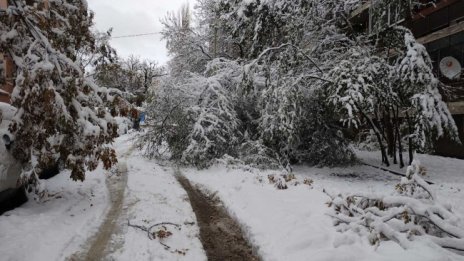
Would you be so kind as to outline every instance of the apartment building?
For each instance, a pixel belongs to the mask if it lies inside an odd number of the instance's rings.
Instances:
[[[464,0],[437,0],[432,4],[426,5],[431,1],[425,0],[423,6],[415,9],[412,15],[406,15],[411,12],[405,12],[406,4],[403,6],[392,4],[388,7],[387,15],[383,17],[382,23],[386,26],[401,25],[410,29],[413,33],[418,41],[426,47],[433,62],[434,72],[441,82],[449,86],[442,94],[455,120],[458,127],[461,139],[464,143]],[[377,21],[375,15],[375,3],[369,0],[365,0],[357,9],[352,12],[350,18],[354,26],[358,30],[367,31],[370,33],[375,33]],[[441,139],[436,144],[436,152],[441,155],[464,158],[464,146],[457,144],[446,139]]]

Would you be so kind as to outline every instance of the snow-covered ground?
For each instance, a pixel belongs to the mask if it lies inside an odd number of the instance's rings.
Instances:
[[[170,167],[164,168],[154,162],[143,158],[137,150],[133,150],[131,135],[126,135],[116,140],[115,145],[120,163],[127,166],[128,177],[122,214],[114,220],[116,228],[104,254],[106,260],[206,260],[206,256],[198,238],[199,229],[186,193],[177,182]],[[87,252],[94,244],[95,235],[99,235],[111,205],[109,192],[105,180],[115,178],[114,174],[99,168],[95,171],[87,174],[85,182],[73,182],[66,171],[47,181],[46,186],[54,196],[44,203],[40,203],[30,200],[24,205],[0,217],[0,260],[13,261],[31,260],[46,261],[71,259],[80,260],[89,257]],[[159,222],[168,222],[179,224],[179,228],[168,225],[164,226],[172,235],[160,241],[171,249],[165,249],[158,239],[150,240],[144,231],[127,226],[128,219],[133,224],[147,227]],[[152,233],[165,229],[160,226],[152,229]]]
[[[96,171],[87,174],[85,183],[74,182],[69,178],[70,173],[66,171],[47,181],[47,187],[50,193],[55,195],[44,203],[38,203],[30,199],[26,204],[12,211],[6,213],[0,217],[0,259],[9,261],[30,260],[63,260],[78,250],[83,243],[96,231],[104,216],[108,206],[108,191],[105,184],[105,171],[99,167]]]
[[[119,222],[122,226],[121,231],[113,236],[113,240],[116,244],[115,251],[110,257],[115,260],[186,260],[190,261],[207,260],[199,238],[199,229],[197,225],[196,218],[190,205],[187,195],[175,178],[173,169],[169,167],[164,167],[141,156],[139,151],[133,150],[123,160],[127,161],[128,169],[128,181],[124,206],[125,212]],[[180,226],[165,225],[165,229],[173,234],[165,239],[156,238],[150,241],[145,231],[127,226],[128,219],[131,224],[147,227],[164,222],[169,222]],[[118,148],[123,151],[131,146],[130,135],[119,140]],[[152,233],[161,230],[162,226],[153,228]]]
[[[464,160],[459,159],[421,154],[417,154],[416,157],[427,170],[427,175],[425,179],[436,184],[432,187],[434,187],[440,201],[449,203],[454,207],[455,211],[462,214],[464,220],[464,206],[463,202],[464,196]],[[379,165],[380,152],[357,151],[357,157],[363,162],[372,165]],[[398,165],[393,164],[389,167],[381,166],[384,168],[392,170],[400,173],[404,173],[406,169],[400,169]],[[406,163],[408,160],[407,155],[403,155]]]
[[[244,233],[265,261],[337,260],[464,260],[464,256],[458,255],[425,242],[420,242],[406,251],[394,242],[383,242],[376,248],[370,245],[367,238],[362,238],[353,232],[338,233],[333,225],[333,219],[327,215],[329,198],[322,190],[333,194],[358,192],[390,195],[401,178],[378,169],[363,165],[341,168],[320,168],[305,166],[295,167],[294,173],[300,184],[296,186],[291,185],[285,190],[278,190],[269,182],[268,175],[281,173],[277,171],[247,171],[241,168],[229,168],[223,165],[216,165],[209,169],[200,171],[192,168],[181,169],[181,173],[204,191],[221,200],[230,215],[235,218],[242,227]],[[132,133],[117,139],[114,145],[119,157],[120,167],[125,165],[127,178],[121,214],[112,221],[116,224],[103,256],[110,260],[207,260],[199,238],[199,228],[187,195],[175,178],[173,166],[146,159],[133,146]],[[44,203],[37,203],[31,200],[24,205],[0,217],[0,260],[64,260],[70,257],[83,257],[105,222],[112,205],[106,181],[116,175],[100,168],[88,174],[85,183],[76,183],[70,180],[67,171],[47,181],[47,187],[54,196]],[[418,155],[430,174],[426,179],[437,183],[433,186],[438,196],[438,201],[451,204],[457,216],[464,217],[464,161],[434,156]],[[164,222],[173,223],[154,227],[151,232],[162,231],[172,233],[165,238],[150,239],[143,229],[128,226],[128,221],[133,225],[147,228],[155,224]],[[378,164],[378,154],[358,152],[358,156],[366,163]],[[313,185],[303,184],[306,178],[314,181]]]
[[[238,169],[229,169],[217,166],[207,170],[199,171],[192,169],[183,170],[186,177],[209,193],[213,193],[222,200],[231,215],[237,219],[250,240],[264,260],[274,261],[283,260],[405,260],[464,260],[464,256],[460,256],[427,243],[420,242],[406,251],[394,242],[382,242],[378,248],[371,246],[366,238],[361,238],[353,232],[339,233],[333,225],[332,220],[327,214],[328,208],[326,204],[330,198],[323,192],[324,189],[332,194],[361,192],[390,195],[401,178],[381,170],[362,165],[343,168],[321,168],[301,166],[293,170],[301,184],[306,177],[315,181],[312,187],[302,184],[281,191],[269,184],[267,175],[273,172],[259,172],[251,173]],[[420,158],[428,168],[430,175],[429,179],[434,181],[439,201],[451,204],[456,214],[462,218],[461,227],[464,223],[464,161],[432,156],[421,155]]]

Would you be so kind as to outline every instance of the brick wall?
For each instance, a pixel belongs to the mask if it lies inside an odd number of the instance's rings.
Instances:
[[[3,70],[0,70],[2,74],[2,81],[0,81],[0,102],[11,103],[11,94],[14,88],[15,76],[16,67],[14,62],[7,54],[0,53],[0,58],[3,62]],[[8,6],[8,0],[0,0],[0,9],[6,9]],[[44,0],[41,8],[49,9],[49,0]]]
[[[8,5],[8,0],[0,0],[0,9],[6,9]]]
[[[2,78],[3,80],[0,86],[1,91],[0,92],[0,102],[10,103],[11,102],[10,98],[10,94],[11,94],[14,88],[14,83],[15,65],[12,59],[7,55],[0,53],[0,57],[3,61],[3,70],[1,70],[2,74]]]
[[[2,80],[2,82],[0,82],[0,90],[1,88],[0,95],[0,102],[10,102],[10,97],[3,92],[10,88],[3,82],[6,80],[5,73],[6,66],[5,63],[2,64],[0,66],[4,67],[0,71],[3,75],[0,76],[0,77]],[[0,0],[0,9],[6,9],[8,4],[7,1],[8,0]],[[4,56],[1,52],[0,54],[0,61],[1,59],[4,63]]]

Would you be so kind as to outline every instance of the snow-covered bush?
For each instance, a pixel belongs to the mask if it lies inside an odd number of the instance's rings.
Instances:
[[[265,2],[219,1],[206,0],[198,2],[198,17],[203,23],[195,25],[184,7],[179,17],[171,16],[166,20],[164,35],[169,43],[169,50],[174,58],[170,64],[171,76],[169,82],[162,83],[160,89],[154,91],[152,106],[156,121],[164,123],[147,132],[149,156],[158,148],[168,148],[172,158],[201,167],[208,166],[212,160],[228,155],[257,167],[276,168],[303,161],[321,165],[345,163],[353,159],[353,155],[338,126],[333,123],[334,119],[324,102],[316,101],[319,97],[316,90],[323,89],[325,63],[319,66],[317,60],[308,55],[311,51],[308,45],[291,43],[327,38],[325,34],[309,35],[317,32],[312,25],[324,23],[314,18],[320,15],[330,20],[340,8],[331,1],[322,4],[328,9],[313,5],[317,1],[273,1]],[[284,26],[283,31],[265,26],[265,21],[273,21]],[[168,141],[171,133],[182,133],[182,135]],[[314,140],[314,136],[326,133],[323,139]],[[179,112],[177,120],[169,116],[173,112]],[[188,86],[202,89],[201,92],[191,91]],[[205,62],[200,67],[192,60]],[[308,34],[303,33],[302,29],[309,29]],[[332,45],[322,52],[334,49]],[[176,95],[171,94],[175,89]]]
[[[238,157],[246,164],[253,167],[260,169],[277,169],[282,168],[282,164],[278,161],[279,157],[277,153],[268,147],[263,145],[260,141],[246,141],[240,145]]]
[[[158,144],[168,142],[173,158],[203,167],[213,159],[228,155],[257,166],[265,162],[276,162],[285,167],[298,162],[307,162],[318,165],[332,165],[352,163],[356,158],[345,135],[350,127],[360,128],[370,126],[382,152],[382,161],[389,166],[389,157],[399,152],[402,164],[403,141],[425,135],[447,129],[453,130],[452,121],[433,84],[422,84],[421,80],[434,79],[425,49],[412,38],[409,31],[396,26],[380,32],[374,42],[366,35],[354,33],[346,16],[360,2],[339,0],[258,1],[200,0],[197,6],[197,20],[193,19],[188,8],[184,7],[179,16],[171,15],[166,19],[163,34],[168,41],[168,49],[173,58],[169,65],[171,86],[180,93],[171,98],[158,91],[153,107],[161,107],[158,118],[171,114],[171,107],[182,116],[172,121],[168,130],[183,134],[167,142],[166,128],[160,127],[151,133]],[[164,99],[187,102],[186,106],[164,106]],[[400,120],[400,115],[412,113],[409,121]],[[203,90],[192,92],[186,86],[194,86]],[[413,132],[407,133],[407,123],[412,123]],[[398,55],[392,58],[389,49],[394,49]],[[248,149],[259,154],[244,152]],[[256,144],[257,148],[251,148],[249,144]],[[426,96],[431,102],[426,105]],[[165,123],[173,117],[167,117]],[[173,150],[173,144],[179,145]]]
[[[357,136],[356,144],[355,144],[358,149],[366,151],[379,151],[380,149],[374,133],[371,129],[365,131],[361,131]]]
[[[382,58],[363,53],[364,50],[357,48],[351,50],[351,55],[330,71],[328,77],[333,81],[328,86],[327,90],[328,96],[328,101],[334,105],[343,124],[357,128],[361,127],[364,122],[370,127],[375,134],[381,150],[382,156],[382,162],[389,166],[387,154],[382,131],[376,123],[377,109],[380,105],[387,101],[390,94],[388,83],[388,77],[390,68],[386,62]]]
[[[236,151],[242,136],[240,129],[241,124],[235,109],[236,99],[236,89],[240,75],[240,68],[236,63],[222,59],[217,59],[207,64],[206,77],[203,81],[198,83],[203,89],[202,93],[198,96],[197,104],[188,110],[189,116],[193,119],[194,123],[188,138],[188,145],[182,156],[182,161],[194,165],[201,168],[206,167],[211,163],[211,160],[219,158],[226,154],[236,156]]]
[[[404,36],[403,40],[404,44],[403,56],[398,60],[395,70],[397,77],[396,81],[399,100],[402,105],[413,108],[412,113],[407,114],[410,126],[414,131],[410,133],[416,147],[420,149],[429,149],[435,140],[446,135],[459,143],[459,137],[457,128],[450,112],[439,91],[439,82],[433,73],[432,68],[432,62],[425,47],[417,42],[412,34],[409,30],[403,28],[399,28],[399,32],[404,32]]]
[[[303,162],[307,162],[319,166],[332,166],[351,165],[356,163],[356,156],[346,139],[341,131],[334,128],[325,128],[321,127],[320,129],[313,132],[307,141],[307,147],[297,157]]]
[[[305,107],[305,97],[297,87],[292,88],[287,86],[283,87],[276,87],[273,86],[263,91],[261,102],[261,116],[259,120],[259,132],[264,144],[277,151],[282,157],[289,158],[294,158],[293,152],[296,152],[298,147],[302,141],[302,132],[307,121]]]
[[[183,76],[174,78],[169,77],[163,80],[160,86],[153,91],[153,98],[148,108],[149,114],[154,116],[146,134],[142,138],[142,144],[148,142],[146,149],[147,155],[154,157],[165,152],[169,152],[171,158],[177,160],[200,167],[205,167],[211,164],[211,160],[220,158],[226,154],[237,155],[236,150],[242,135],[240,129],[240,123],[235,108],[235,90],[240,74],[239,67],[236,63],[223,60],[214,60],[209,63],[204,76],[193,73],[187,73]],[[168,148],[170,151],[159,151]]]
[[[409,150],[410,163],[412,162],[414,150],[426,150],[432,148],[435,140],[446,135],[459,142],[456,126],[450,113],[439,92],[439,81],[434,75],[432,69],[432,63],[425,47],[419,43],[408,29],[401,27],[390,27],[377,36],[377,40],[374,45],[357,46],[351,49],[347,56],[336,66],[331,69],[328,77],[332,82],[327,84],[328,101],[334,105],[342,122],[357,128],[368,126],[375,135],[382,154],[382,161],[387,167],[390,163],[389,156],[393,157],[393,162],[397,163],[397,155],[399,155],[400,167],[404,166],[402,153],[406,146]],[[393,50],[397,55],[392,58],[389,52]],[[403,145],[404,140],[408,140],[408,146]]]
[[[188,145],[182,156],[182,161],[196,166],[202,168],[208,166],[213,159],[220,158],[226,154],[233,155],[241,137],[241,133],[239,130],[240,124],[235,109],[234,111],[233,93],[225,88],[218,79],[210,78],[206,80],[206,88],[200,96],[197,106],[188,110],[194,120],[193,127],[188,137]]]
[[[188,136],[193,125],[193,120],[189,115],[188,110],[195,105],[196,98],[202,91],[198,83],[203,82],[203,77],[194,74],[190,74],[183,77],[165,77],[161,79],[159,84],[154,88],[149,96],[149,101],[146,110],[147,114],[152,116],[147,121],[147,130],[140,138],[138,142],[139,147],[144,148],[146,156],[153,158],[168,155],[175,160],[180,160],[184,151],[188,145]]]
[[[396,187],[396,193],[392,195],[365,195],[358,193],[347,195],[332,196],[328,204],[331,209],[329,214],[340,232],[352,231],[368,239],[372,245],[379,245],[383,241],[387,240],[395,242],[405,249],[410,248],[419,241],[427,241],[447,249],[464,250],[464,223],[462,219],[454,214],[450,206],[440,203],[433,190],[422,177],[425,173],[425,169],[415,160],[412,165],[408,167],[406,175]]]
[[[302,179],[298,177],[291,173],[288,173],[284,174],[270,174],[267,176],[269,183],[279,190],[285,190],[291,187],[302,185],[308,186],[312,188],[314,181],[311,179],[306,178]]]

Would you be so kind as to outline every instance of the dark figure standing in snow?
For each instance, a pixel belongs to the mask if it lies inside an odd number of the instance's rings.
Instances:
[[[132,113],[133,125],[133,129],[135,129],[137,131],[141,130],[140,129],[140,121],[139,112],[135,109],[133,109]]]

